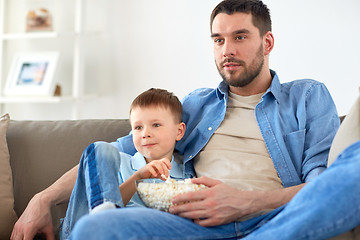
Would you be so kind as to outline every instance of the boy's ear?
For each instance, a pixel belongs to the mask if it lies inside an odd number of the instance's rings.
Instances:
[[[177,141],[181,140],[185,133],[186,127],[185,123],[183,122],[181,122],[178,127],[178,133],[176,138],[176,142]]]

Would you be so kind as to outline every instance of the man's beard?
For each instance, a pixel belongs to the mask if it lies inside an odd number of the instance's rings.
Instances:
[[[260,73],[264,64],[263,48],[261,44],[255,58],[247,68],[246,63],[242,60],[233,58],[233,57],[225,59],[225,60],[220,63],[220,65],[217,65],[218,70],[221,76],[226,83],[231,86],[236,87],[244,87],[251,83]],[[232,76],[238,72],[236,71],[231,71],[227,72],[230,73],[230,77],[228,79],[225,75],[223,71],[222,73],[223,68],[221,67],[227,62],[232,62],[240,65],[243,69],[243,73],[241,73],[236,79]]]

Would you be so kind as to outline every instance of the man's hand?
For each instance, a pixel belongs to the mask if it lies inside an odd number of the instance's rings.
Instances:
[[[201,226],[214,226],[229,223],[243,216],[257,211],[258,207],[254,206],[256,201],[261,197],[259,192],[244,192],[228,186],[220,181],[204,177],[196,179],[192,179],[192,183],[203,184],[209,187],[208,189],[183,194],[173,198],[173,203],[178,205],[170,208],[170,212],[186,218],[192,219]],[[181,204],[182,202],[186,202],[190,200],[190,203]]]
[[[193,183],[204,184],[210,188],[202,190],[196,192],[192,192],[179,195],[173,198],[173,203],[178,205],[173,206],[169,209],[170,213],[176,214],[182,217],[192,219],[198,224],[205,227],[214,226],[225,224],[235,221],[241,217],[267,209],[274,209],[289,201],[302,186],[297,186],[293,188],[275,190],[273,191],[240,191],[225,184],[220,181],[205,177],[202,177],[192,180]]]
[[[41,233],[46,236],[46,240],[55,240],[51,213],[50,211],[52,206],[66,202],[70,199],[70,196],[76,180],[79,165],[76,165],[50,186],[48,188],[37,194],[31,199],[26,208],[15,225],[11,237],[12,240],[17,240],[21,239],[28,240],[32,240],[37,233]]]
[[[46,237],[47,240],[55,240],[54,232],[52,223],[52,219],[50,211],[50,207],[42,197],[41,198],[41,193],[34,196],[29,203],[27,207],[21,216],[16,223],[12,231],[11,240],[18,240],[22,239],[27,240],[32,240],[37,233],[43,233]]]

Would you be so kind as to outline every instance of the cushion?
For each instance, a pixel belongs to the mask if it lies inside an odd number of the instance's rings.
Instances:
[[[97,141],[106,141],[111,142],[122,136],[127,135],[131,129],[128,120],[110,119],[95,119],[91,120],[73,120],[41,121],[11,120],[7,133],[7,140],[10,156],[11,156],[10,163],[12,167],[14,188],[14,194],[15,204],[14,209],[19,217],[26,207],[31,198],[37,193],[43,190],[53,183],[65,173],[79,162],[83,150],[91,143]],[[65,216],[67,206],[67,202],[59,204],[52,208],[52,214],[55,231],[57,231],[60,222],[59,219]]]
[[[9,156],[8,146],[6,140],[6,134],[10,119],[8,113],[0,117],[0,239],[10,239],[10,237],[13,226],[17,219],[14,209],[13,184],[12,177],[12,173],[10,165]]]
[[[359,96],[352,107],[347,115],[341,124],[339,129],[335,136],[329,152],[328,165],[329,167],[333,163],[339,154],[347,147],[359,140],[360,140],[360,96]]]

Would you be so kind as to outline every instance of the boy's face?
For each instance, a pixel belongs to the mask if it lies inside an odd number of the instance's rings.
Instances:
[[[159,160],[166,157],[171,161],[175,143],[182,138],[185,132],[185,123],[177,123],[174,116],[171,111],[167,108],[156,106],[150,106],[148,107],[137,107],[132,109],[130,116],[130,121],[132,128],[133,141],[136,149],[144,156],[147,162],[154,160]]]

